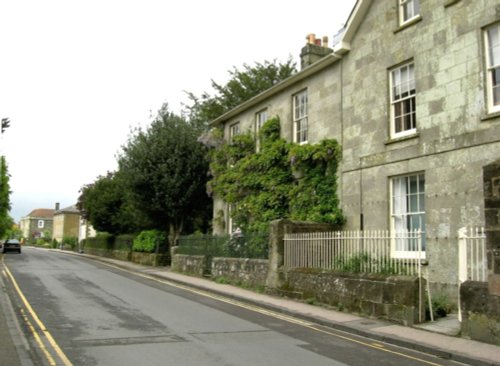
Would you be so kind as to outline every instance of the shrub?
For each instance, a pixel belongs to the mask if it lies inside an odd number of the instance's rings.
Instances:
[[[140,233],[133,241],[133,245],[132,247],[133,251],[142,252],[146,252],[151,253],[155,251],[157,245],[161,245],[160,246],[166,242],[166,237],[164,233],[158,230],[145,230]]]

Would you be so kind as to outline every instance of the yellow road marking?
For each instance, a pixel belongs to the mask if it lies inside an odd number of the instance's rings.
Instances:
[[[50,333],[34,311],[30,304],[22,292],[15,279],[2,258],[2,262],[4,266],[5,271],[12,283],[17,293],[21,299],[25,307],[55,352],[64,364],[66,366],[73,366],[72,364],[62,350],[58,345]],[[31,324],[32,323],[27,323],[30,329],[38,343],[42,345],[42,349],[48,361],[52,365],[56,365],[54,360],[47,350],[40,338],[37,332]],[[22,315],[26,316],[25,314]]]
[[[153,276],[131,271],[115,265],[103,262],[99,262],[105,265],[139,277],[145,278],[193,293],[227,303],[263,314],[305,327],[312,330],[358,344],[384,352],[390,353],[396,355],[432,366],[442,366],[444,365],[429,361],[386,348],[382,345],[377,343],[371,343],[355,339],[351,337],[344,336],[335,332],[329,331],[319,328],[313,323],[294,318],[274,311],[268,310],[225,297],[212,294],[207,291],[196,289],[195,288],[173,282],[169,280],[159,279]]]

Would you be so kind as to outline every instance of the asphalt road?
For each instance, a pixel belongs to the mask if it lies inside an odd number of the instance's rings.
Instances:
[[[201,293],[140,276],[90,260],[57,252],[25,247],[23,253],[4,255],[4,261],[11,275],[10,292],[29,340],[36,352],[35,365],[104,365],[108,366],[143,365],[246,365],[301,365],[330,365],[458,365],[454,362],[383,344],[377,344],[370,340],[324,327],[310,325],[297,319],[284,317],[261,310],[218,299]]]

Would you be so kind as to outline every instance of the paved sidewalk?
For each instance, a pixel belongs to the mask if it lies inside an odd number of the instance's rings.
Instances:
[[[374,340],[381,341],[432,354],[441,357],[473,365],[500,365],[500,347],[480,342],[400,325],[388,321],[366,318],[303,303],[295,300],[262,294],[225,284],[220,284],[207,279],[188,276],[173,272],[167,267],[151,267],[113,259],[99,257],[83,254],[76,254],[111,264],[121,268],[186,285],[248,303],[258,305],[265,308],[312,322],[364,336]]]

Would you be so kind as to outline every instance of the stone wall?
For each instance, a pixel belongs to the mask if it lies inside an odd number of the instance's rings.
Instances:
[[[412,277],[384,276],[371,274],[354,274],[296,269],[298,270],[290,270],[285,273],[286,280],[280,289],[286,294],[295,296],[305,300],[310,299],[325,304],[332,305],[349,312],[357,313],[371,317],[383,318],[409,326],[425,320],[424,312],[425,296],[424,298],[425,279],[419,284],[418,278]],[[420,305],[418,300],[423,301]],[[421,293],[419,298],[419,288]]]
[[[144,252],[132,252],[130,260],[131,262],[140,264],[144,265],[155,266],[166,266],[170,264],[170,254],[142,253]]]
[[[201,277],[205,275],[205,270],[207,267],[207,258],[202,255],[194,255],[174,254],[172,257],[172,261],[171,265],[172,271],[185,274],[198,276]]]
[[[103,257],[111,258],[126,261],[130,261],[131,256],[131,252],[129,251],[115,250],[109,250],[98,248],[85,247],[84,250],[85,254],[88,254]]]
[[[460,286],[460,293],[462,314],[461,331],[463,336],[483,342],[495,344],[500,346],[500,297],[490,294],[488,290],[488,283],[484,282],[467,281]]]
[[[262,259],[225,258],[216,257],[212,259],[211,272],[212,277],[216,278],[220,277],[228,280],[232,283],[255,288],[264,286],[267,277],[268,267],[268,260]]]

